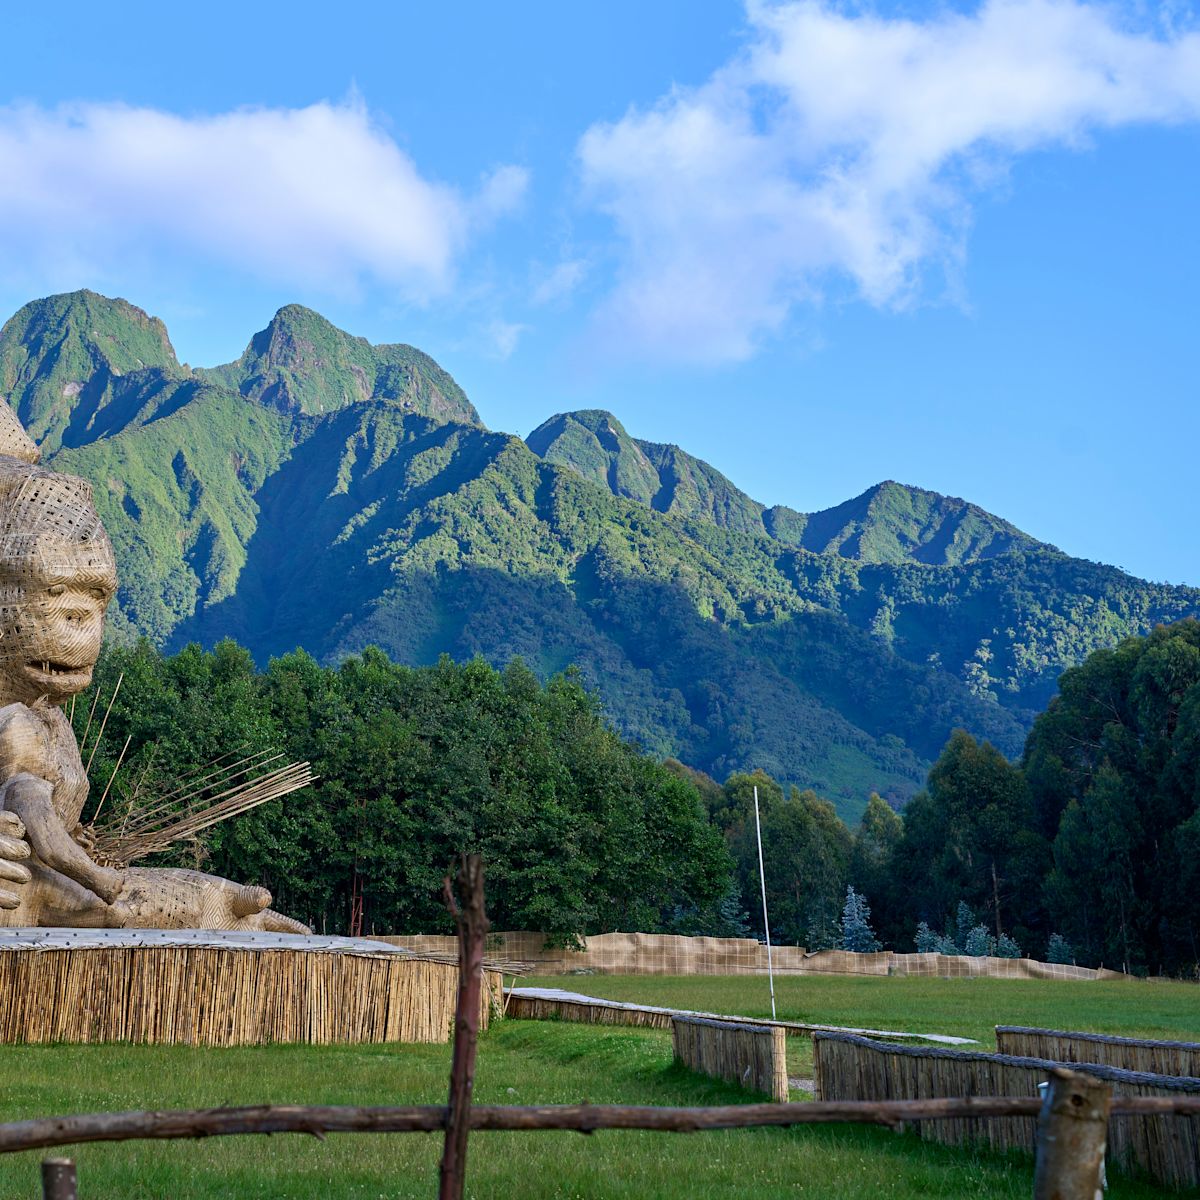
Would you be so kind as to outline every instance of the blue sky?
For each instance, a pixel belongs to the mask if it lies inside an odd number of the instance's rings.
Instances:
[[[525,434],[552,413],[585,406],[611,409],[636,436],[676,442],[712,462],[758,499],[809,510],[833,505],[888,477],[970,499],[1068,551],[1156,579],[1200,584],[1200,541],[1195,534],[1199,386],[1200,39],[1187,9],[1020,0],[956,6],[606,2],[602,4],[355,4],[57,5],[52,23],[30,6],[7,10],[0,108],[0,310],[5,316],[32,297],[83,286],[128,298],[166,320],[182,360],[205,366],[233,358],[282,303],[304,302],[369,340],[416,343],[456,374],[491,427]]]

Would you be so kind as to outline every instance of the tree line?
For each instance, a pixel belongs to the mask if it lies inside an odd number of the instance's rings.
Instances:
[[[282,656],[258,673],[249,652],[228,640],[207,652],[194,644],[167,658],[144,641],[132,647],[108,646],[96,671],[97,712],[84,751],[85,762],[111,696],[116,693],[90,773],[94,808],[128,739],[128,746],[100,820],[120,818],[126,806],[144,807],[224,755],[273,750],[312,763],[317,783],[210,829],[203,842],[175,846],[166,859],[271,888],[277,908],[331,934],[348,932],[353,896],[361,895],[363,932],[444,931],[448,926],[440,895],[442,879],[462,850],[480,851],[487,863],[489,910],[495,927],[542,930],[563,940],[607,929],[721,928],[720,908],[731,889],[730,860],[693,787],[616,735],[571,670],[542,683],[520,661],[499,672],[481,660],[408,669],[371,648],[331,669],[301,651]],[[78,704],[74,724],[84,730],[87,705]]]
[[[329,932],[347,931],[353,896],[361,895],[366,932],[445,929],[438,893],[441,878],[459,850],[480,850],[489,865],[489,902],[496,927],[541,929],[562,940],[609,929],[762,936],[753,792],[758,791],[772,936],[813,949],[837,945],[1031,956],[1146,972],[1194,974],[1200,961],[1200,622],[1187,620],[1099,652],[1061,676],[1059,693],[1035,723],[1018,762],[962,731],[953,733],[920,792],[900,814],[876,794],[852,831],[815,792],[786,787],[763,771],[732,774],[723,784],[675,760],[660,762],[619,737],[572,669],[543,682],[518,660],[500,672],[481,660],[409,669],[370,649],[331,668],[298,651],[257,672],[248,652],[230,641],[165,657],[147,643],[106,648],[95,684],[104,704],[122,677],[90,775],[106,781],[127,738],[130,744],[108,801],[110,811],[171,788],[173,781],[224,754],[272,748],[313,763],[318,784],[213,829],[204,843],[177,847],[172,859],[271,887],[279,907]]]
[[[832,920],[850,886],[866,898],[881,942],[897,950],[1016,954],[1149,973],[1196,975],[1200,970],[1200,622],[1189,619],[1095,653],[1060,678],[1059,693],[1036,721],[1017,762],[961,730],[954,733],[931,770],[925,788],[898,814],[873,795],[859,827],[850,832],[814,794],[785,790],[768,776],[733,776],[721,787],[677,764],[668,764],[698,787],[735,860],[739,893],[751,929],[761,934],[756,851],[753,841],[752,787],[759,788],[772,932],[813,948],[844,943],[843,929]]]

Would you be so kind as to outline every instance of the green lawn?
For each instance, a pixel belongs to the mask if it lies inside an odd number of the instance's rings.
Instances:
[[[1023,980],[903,978],[823,975],[777,977],[775,984],[778,1017],[790,1020],[921,1033],[949,1034],[977,1039],[985,1050],[995,1050],[994,1025],[1008,1024],[1200,1042],[1200,987],[1193,984],[1137,981],[1063,982]],[[518,984],[561,988],[608,999],[758,1017],[772,1015],[766,976],[694,976],[680,977],[592,975],[518,979]]]
[[[915,1136],[857,1127],[755,1130],[688,1135],[612,1132],[585,1137],[573,1134],[476,1134],[471,1140],[468,1194],[479,1199],[660,1198],[667,1200],[799,1196],[839,1198],[1026,1197],[1032,1193],[1030,1163],[921,1143]],[[6,1047],[0,1119],[89,1111],[273,1102],[399,1104],[444,1102],[449,1056],[447,1047],[281,1047],[223,1050],[146,1047],[58,1047]],[[82,1200],[162,1198],[433,1198],[441,1135],[332,1135],[326,1140],[280,1135],[176,1142],[94,1145],[75,1148]],[[542,1022],[510,1022],[497,1025],[481,1042],[476,1095],[480,1102],[711,1104],[750,1099],[745,1093],[672,1067],[667,1033]],[[39,1151],[0,1158],[0,1196],[36,1196]],[[1120,1181],[1111,1194],[1120,1200],[1156,1196],[1155,1190]]]

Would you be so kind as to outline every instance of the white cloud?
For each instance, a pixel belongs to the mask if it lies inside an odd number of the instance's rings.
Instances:
[[[273,282],[347,291],[365,282],[382,283],[407,298],[423,298],[448,288],[455,264],[474,228],[517,206],[528,182],[522,169],[502,166],[485,179],[476,197],[423,176],[409,157],[354,99],[344,104],[319,103],[296,109],[242,109],[216,115],[188,116],[115,104],[76,104],[47,109],[26,105],[0,108],[0,275],[15,277],[76,270],[113,275],[124,261],[191,256],[204,265],[231,266]]]
[[[530,296],[531,302],[537,306],[548,304],[563,299],[571,294],[582,283],[588,272],[588,263],[581,259],[570,259],[559,262],[551,269],[542,273]]]
[[[891,307],[912,300],[929,271],[953,269],[963,251],[972,197],[993,170],[1017,153],[1054,145],[1077,145],[1092,132],[1136,122],[1173,123],[1200,118],[1200,34],[1133,28],[1115,10],[1066,0],[990,0],[968,15],[943,9],[925,21],[889,19],[806,0],[798,3],[750,4],[750,39],[742,52],[700,87],[674,90],[648,111],[633,110],[618,122],[594,125],[580,141],[579,154],[587,195],[613,220],[622,240],[618,283],[599,314],[609,336],[643,355],[697,361],[732,361],[751,355],[762,337],[782,328],[796,304],[817,298],[831,280],[847,279],[869,303]]]
[[[508,322],[498,318],[488,324],[486,334],[490,356],[501,361],[507,360],[515,351],[522,335],[530,329],[529,325]]]
[[[518,210],[524,202],[529,187],[529,173],[526,169],[512,165],[505,165],[494,170],[485,177],[474,207],[481,217],[489,219],[510,215]]]

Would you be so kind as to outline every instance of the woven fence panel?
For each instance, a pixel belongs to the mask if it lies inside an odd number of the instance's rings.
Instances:
[[[510,994],[505,1011],[507,1017],[519,1019],[552,1020],[592,1024],[630,1026],[643,1028],[670,1029],[674,1015],[665,1010],[582,1000],[568,1000]]]
[[[768,969],[767,948],[754,940],[639,933],[610,933],[585,937],[580,951],[550,945],[542,932],[495,932],[488,936],[486,951],[492,961],[544,975],[582,973],[652,975],[765,975]],[[1128,978],[1116,972],[1030,960],[931,954],[861,953],[838,950],[807,951],[801,946],[774,946],[770,959],[777,975],[911,975],[956,978],[990,977],[1003,978],[1084,980]],[[372,935],[372,940],[387,942],[419,953],[451,955],[458,953],[455,938],[436,935]]]
[[[1065,1065],[1108,1081],[1117,1095],[1156,1096],[1200,1093],[1200,1079],[1134,1072],[1088,1063],[1062,1063],[1045,1059],[900,1046],[849,1035],[820,1033],[814,1036],[814,1060],[818,1100],[870,1100],[962,1097],[1032,1097],[1053,1067]],[[1109,1126],[1109,1160],[1143,1170],[1160,1183],[1179,1188],[1200,1186],[1200,1117],[1179,1115],[1115,1116]],[[1037,1127],[1033,1118],[1003,1117],[926,1121],[918,1124],[922,1137],[947,1143],[981,1142],[999,1150],[1015,1149],[1033,1152]]]
[[[958,956],[933,953],[891,954],[888,974],[899,976],[929,976],[943,978],[1002,978],[1091,981],[1106,979],[1130,979],[1131,977],[1115,971],[1083,967],[1072,964],[1053,964],[1025,958],[1011,959],[992,956]]]
[[[1200,1077],[1200,1043],[1139,1039],[1088,1033],[1059,1031],[1037,1028],[996,1026],[997,1047],[1000,1053],[1050,1059],[1070,1063],[1094,1063],[1131,1071],[1171,1076]]]
[[[788,1101],[788,1080],[786,1064],[786,1036],[782,1028],[756,1026],[699,1018],[675,1017],[673,1021],[673,1043],[675,1059],[695,1071],[763,1093],[780,1102]]]
[[[145,946],[112,949],[6,950],[0,954],[0,1043],[87,1043],[118,1042],[226,1046],[280,1043],[448,1042],[457,1000],[457,966],[407,957],[174,946]],[[500,975],[488,972],[482,1018],[486,1023],[500,996]]]

